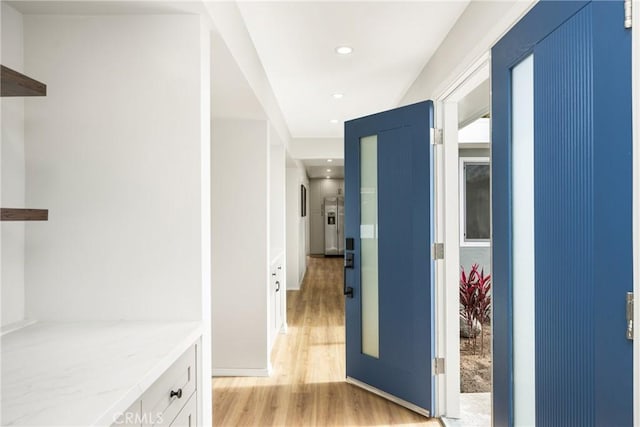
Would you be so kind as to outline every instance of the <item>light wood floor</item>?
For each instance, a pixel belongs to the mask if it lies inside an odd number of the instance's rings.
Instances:
[[[279,337],[275,345],[272,356],[274,371],[270,378],[215,378],[213,384],[213,412],[214,426],[352,426],[415,425],[435,427],[441,425],[437,420],[425,418],[386,400],[345,382],[345,352],[344,305],[342,293],[342,258],[310,258],[307,273],[301,291],[288,291],[287,298],[288,333]]]

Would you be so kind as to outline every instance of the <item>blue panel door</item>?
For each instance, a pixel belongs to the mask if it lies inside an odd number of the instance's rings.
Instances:
[[[428,101],[349,121],[345,125],[345,237],[346,379],[380,394],[423,414],[432,413],[432,383],[431,366],[433,342],[432,269],[430,252],[431,236],[431,160],[430,131],[433,119],[433,103]]]
[[[631,33],[623,25],[624,10],[623,1],[541,1],[492,49],[492,197],[494,308],[494,378],[493,413],[495,426],[527,425],[517,419],[527,402],[518,403],[523,392],[518,371],[518,338],[524,329],[535,331],[529,347],[533,355],[530,374],[534,382],[529,399],[533,411],[525,419],[535,419],[535,426],[633,426],[633,385],[632,342],[626,339],[625,298],[632,288],[632,187]],[[533,266],[531,325],[520,326],[519,320],[525,310],[514,310],[514,302],[522,291],[514,249],[517,245],[517,182],[523,172],[516,164],[519,125],[515,125],[519,101],[513,98],[519,90],[515,70],[526,60],[532,59],[532,128],[533,213],[531,254],[527,253]]]

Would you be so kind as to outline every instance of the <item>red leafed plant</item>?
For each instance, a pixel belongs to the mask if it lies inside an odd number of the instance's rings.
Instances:
[[[474,322],[478,322],[482,328],[488,323],[491,313],[491,297],[490,293],[491,285],[491,275],[484,275],[484,269],[478,271],[479,267],[478,264],[473,264],[468,276],[462,266],[459,289],[460,301],[460,313],[467,325],[470,337],[474,337],[474,354],[476,346],[476,337],[473,331]],[[484,340],[481,333],[481,351],[484,355]]]

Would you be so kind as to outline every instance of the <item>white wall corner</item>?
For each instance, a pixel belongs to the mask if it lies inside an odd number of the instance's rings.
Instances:
[[[291,136],[283,114],[278,103],[263,66],[247,29],[243,18],[236,2],[231,1],[227,2],[206,2],[205,6],[220,35],[225,42],[259,101],[262,105],[266,114],[278,133],[284,145],[288,147]]]
[[[25,289],[27,315],[43,320],[113,320],[168,319],[193,321],[202,319],[202,163],[206,96],[203,92],[204,69],[200,17],[196,15],[24,15],[24,65],[29,74],[47,84],[50,89],[48,97],[25,103],[25,116],[38,119],[25,122],[27,206],[49,208],[48,223],[28,227],[26,231]],[[90,108],[86,107],[86,98],[101,99]],[[74,69],[76,78],[69,79],[69,69]],[[139,46],[145,46],[145,55],[140,55]],[[154,304],[147,303],[152,293]],[[164,230],[159,240],[158,229]]]
[[[212,348],[211,286],[212,282],[211,265],[212,242],[211,227],[211,87],[211,22],[202,16],[200,22],[200,63],[201,99],[200,122],[201,176],[200,180],[201,192],[201,278],[201,316],[203,334],[201,339],[199,364],[200,372],[199,378],[203,383],[199,401],[198,418],[203,425],[212,425],[212,376],[210,360],[211,360]]]
[[[308,252],[309,216],[309,209],[306,217],[301,217],[301,209],[300,186],[305,185],[309,191],[309,181],[304,167],[300,161],[294,160],[287,168],[286,173],[287,189],[286,187],[287,235],[287,290],[299,290],[303,276],[306,270],[306,257]]]
[[[0,121],[1,125],[0,142],[0,184],[0,199],[3,207],[25,207],[26,163],[24,127],[24,99],[16,97],[7,97],[0,100]],[[0,257],[1,321],[2,327],[25,319],[25,224],[21,222],[3,222],[0,226]],[[0,62],[4,65],[24,73],[23,48],[23,16],[6,2],[0,2]]]
[[[214,373],[222,369],[267,369],[269,356],[268,313],[269,247],[269,166],[270,156],[267,121],[216,119],[212,125],[212,232],[213,236],[212,253],[213,283],[212,287],[213,323],[212,331],[214,352],[212,358]]]

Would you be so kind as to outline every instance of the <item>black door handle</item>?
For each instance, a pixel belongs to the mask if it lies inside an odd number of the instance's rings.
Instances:
[[[278,281],[275,282],[276,286],[276,292],[279,292],[280,290],[280,282]]]
[[[346,269],[354,269],[354,254],[350,252],[345,252],[344,259],[343,282],[344,287],[343,294],[348,298],[353,298],[354,292],[352,287],[347,286],[346,275]]]

